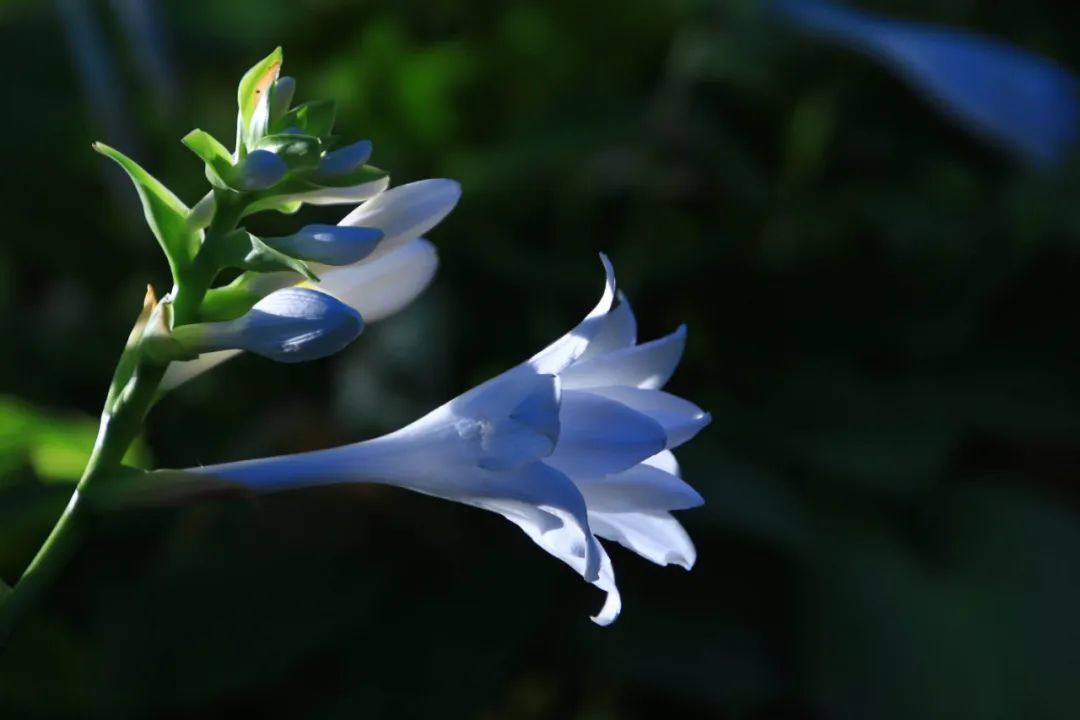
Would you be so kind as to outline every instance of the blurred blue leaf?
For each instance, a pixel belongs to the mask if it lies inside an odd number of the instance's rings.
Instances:
[[[1033,164],[1046,166],[1060,162],[1077,135],[1080,110],[1077,81],[1069,72],[1049,60],[997,40],[966,31],[880,17],[822,0],[774,0],[772,7],[780,15],[808,31],[861,52],[887,66],[937,103],[940,108],[980,135],[1009,148]]]

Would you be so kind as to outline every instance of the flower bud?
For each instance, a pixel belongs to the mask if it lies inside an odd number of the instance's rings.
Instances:
[[[272,123],[285,115],[288,111],[294,96],[296,85],[295,79],[290,76],[282,76],[275,81],[271,88],[269,100],[269,108],[270,122]]]
[[[173,336],[192,351],[200,354],[222,350],[242,349],[279,362],[292,363],[318,359],[338,352],[350,343],[361,333],[364,323],[358,312],[330,295],[310,289],[293,287],[273,292],[261,300],[244,316],[230,321],[181,326],[173,331]]]
[[[351,172],[366,162],[371,157],[373,146],[369,140],[362,140],[325,154],[319,163],[316,174],[318,178],[328,178],[343,175]]]
[[[306,226],[293,235],[274,238],[264,238],[264,242],[271,247],[292,257],[334,266],[347,265],[359,261],[374,251],[383,237],[382,231],[375,228],[353,227],[343,227],[332,225],[311,224]]]
[[[264,189],[272,186],[282,179],[288,170],[286,163],[274,153],[267,150],[252,150],[236,168],[237,174],[233,184],[238,189],[244,191],[255,191]]]

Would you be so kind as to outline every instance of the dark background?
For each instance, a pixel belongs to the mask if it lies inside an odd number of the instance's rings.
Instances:
[[[551,0],[544,2],[249,0],[7,2],[0,3],[2,225],[0,276],[0,577],[14,583],[70,494],[118,353],[149,281],[164,292],[168,274],[124,177],[89,148],[98,138],[129,152],[191,204],[206,190],[199,163],[177,141],[198,126],[232,143],[236,82],[247,67],[281,43],[301,100],[336,97],[341,135],[370,138],[395,184],[430,176],[456,177],[465,189],[459,208],[432,234],[443,263],[433,287],[403,314],[373,326],[339,357],[296,367],[244,356],[172,394],[155,409],[137,459],[149,467],[177,467],[347,443],[393,429],[527,356],[576,322],[594,303],[602,279],[596,251],[610,253],[647,339],[689,323],[688,353],[670,388],[713,412],[714,424],[680,452],[686,476],[708,503],[681,516],[700,549],[690,574],[613,550],[626,611],[610,629],[588,622],[603,597],[498,516],[388,488],[346,487],[111,514],[100,521],[90,542],[0,660],[0,718],[216,718],[220,717],[564,719],[727,718],[1080,718],[1080,378],[1077,353],[1080,208],[1078,163],[1040,174],[976,140],[871,61],[785,31],[749,1]],[[1080,68],[1077,19],[1069,4],[1035,0],[866,0],[861,6],[984,31]],[[258,230],[287,230],[301,221],[337,221],[347,207],[256,219]]]

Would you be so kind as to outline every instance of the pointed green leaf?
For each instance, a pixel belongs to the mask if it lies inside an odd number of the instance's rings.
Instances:
[[[277,155],[292,169],[305,168],[313,168],[318,165],[322,149],[322,145],[318,138],[308,135],[284,133],[267,135],[261,138],[254,144],[253,149],[267,150]]]
[[[327,138],[332,132],[336,116],[336,103],[332,100],[319,100],[305,103],[291,110],[274,123],[273,128],[275,132],[285,131],[289,128],[297,128],[309,135],[321,138]]]
[[[372,165],[361,165],[350,172],[330,177],[320,178],[316,185],[320,187],[330,187],[339,188],[356,186],[380,179],[387,175],[386,171]]]
[[[186,135],[181,142],[203,160],[206,166],[207,177],[213,186],[224,190],[229,187],[226,180],[230,175],[233,168],[231,154],[218,140],[208,133],[200,129],[196,129]]]
[[[146,221],[165,253],[173,272],[174,280],[178,275],[178,270],[186,267],[193,259],[199,243],[198,233],[192,231],[186,221],[189,209],[164,185],[133,160],[122,153],[102,143],[94,143],[93,149],[115,161],[128,175],[135,186],[143,206]]]

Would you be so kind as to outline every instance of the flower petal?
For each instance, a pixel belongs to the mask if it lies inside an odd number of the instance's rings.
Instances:
[[[389,189],[364,203],[351,212],[337,224],[344,226],[357,226],[378,228],[384,232],[384,239],[372,259],[418,237],[434,227],[452,211],[461,196],[461,185],[455,181],[447,179],[426,179]]]
[[[567,391],[562,394],[560,413],[560,433],[555,452],[547,459],[548,463],[571,476],[601,476],[626,470],[664,449],[666,438],[663,428],[655,421],[619,402],[581,391]]]
[[[623,513],[627,512],[686,509],[702,505],[704,501],[700,494],[677,476],[647,464],[642,463],[623,472],[603,477],[574,476],[574,482],[585,498],[590,511]]]
[[[552,454],[559,436],[560,390],[556,376],[536,373],[526,366],[518,367],[485,383],[450,403],[447,408],[452,417],[457,418],[455,425],[462,440],[474,440],[478,442],[477,464],[484,469],[502,471],[514,469]],[[440,418],[441,412],[437,411],[428,417]],[[425,423],[427,419],[421,419],[417,424]]]
[[[528,363],[539,372],[557,374],[561,372],[584,353],[588,345],[604,326],[606,317],[610,311],[615,298],[615,279],[613,267],[605,254],[600,255],[606,274],[604,291],[599,302],[580,324],[568,333],[531,358]]]
[[[559,374],[565,389],[576,389],[603,386],[624,385],[657,390],[669,380],[681,358],[686,343],[686,328],[683,324],[671,335],[639,345],[623,348],[581,359]]]
[[[334,295],[359,311],[366,321],[373,322],[395,313],[411,302],[425,289],[432,279],[438,266],[438,256],[434,245],[424,239],[416,239],[392,252],[382,255],[378,259],[350,266],[329,269],[324,272],[317,270],[320,274],[320,282],[311,285]]]
[[[637,323],[631,306],[625,295],[620,290],[617,294],[617,304],[604,318],[600,328],[577,361],[582,362],[598,355],[635,345],[637,334]]]
[[[584,392],[614,400],[652,419],[662,427],[667,437],[667,450],[676,447],[688,441],[711,422],[711,416],[692,403],[688,401],[663,391],[620,386],[590,388],[586,391],[578,390],[574,394]]]
[[[352,186],[340,187],[323,187],[313,190],[285,195],[275,196],[274,201],[279,205],[297,201],[313,205],[326,205],[345,204],[361,202],[376,196],[385,191],[389,183],[389,177],[383,177],[378,179]]]
[[[230,359],[240,354],[241,350],[224,350],[220,351],[203,353],[194,360],[170,363],[159,386],[161,392],[167,392],[179,386]]]
[[[497,512],[521,528],[535,542],[548,552],[572,567],[589,583],[599,582],[602,560],[606,555],[590,529],[585,503],[577,489],[566,476],[543,463],[533,463],[511,474],[503,473],[490,475],[486,483],[487,487],[477,488],[478,496],[463,502]]]
[[[614,622],[621,612],[622,606],[621,595],[617,587],[612,564],[610,558],[602,545],[598,543],[602,555],[599,576],[592,584],[607,593],[605,601],[601,609],[596,615],[591,617],[592,621],[601,626],[607,626]]]
[[[665,450],[643,461],[644,464],[661,470],[677,477],[681,477],[681,473],[678,461],[670,450]]]
[[[696,560],[696,550],[691,539],[679,522],[669,512],[654,512],[611,513],[589,512],[590,527],[597,536],[617,542],[645,558],[659,565],[677,564],[689,571]]]

